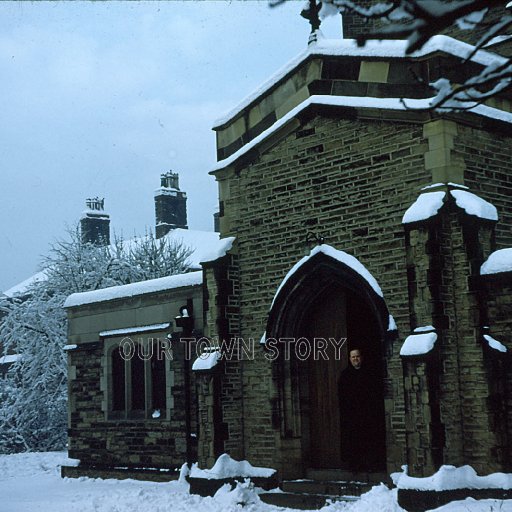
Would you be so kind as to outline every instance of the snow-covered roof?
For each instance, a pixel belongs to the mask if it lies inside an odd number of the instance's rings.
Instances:
[[[151,293],[165,291],[184,287],[202,285],[202,271],[196,271],[187,273],[181,274],[124,285],[111,287],[92,291],[71,294],[66,300],[63,307],[68,308],[89,304],[125,298]]]
[[[217,258],[212,256],[221,257],[225,252],[231,248],[234,238],[230,238],[220,239],[220,234],[216,232],[195,230],[177,228],[170,231],[163,238],[172,243],[182,243],[185,247],[190,248],[192,252],[188,259],[191,269],[201,269],[200,263],[204,261],[210,261]],[[136,244],[136,238],[123,242],[124,246],[128,249],[130,244]]]
[[[416,200],[406,211],[402,219],[402,223],[406,224],[425,220],[436,215],[443,204],[446,195],[446,191],[435,191],[420,194]],[[473,193],[466,190],[457,189],[448,191],[455,200],[457,206],[465,211],[469,215],[473,215],[483,219],[497,221],[498,219],[498,213],[495,206]],[[460,185],[455,186],[460,187]]]
[[[491,253],[487,259],[482,265],[480,270],[480,274],[484,275],[495,274],[503,272],[508,272],[512,271],[512,248],[507,248],[505,249],[501,249]]]
[[[200,469],[197,463],[193,463],[189,476],[194,478],[217,479],[222,479],[236,477],[245,477],[249,478],[254,477],[270,477],[277,471],[271,468],[257,467],[253,466],[247,461],[237,461],[233,459],[227,454],[221,454],[211,469]]]
[[[413,356],[424,355],[430,352],[434,347],[438,335],[434,332],[415,332],[406,338],[400,350],[400,356]]]
[[[500,473],[496,473],[485,476],[478,476],[476,472],[471,466],[467,465],[458,468],[450,465],[443,465],[436,473],[431,476],[422,478],[418,477],[412,477],[404,473],[395,473],[392,475],[394,483],[399,489],[411,489],[427,491],[444,491],[458,489],[512,489],[512,474]]]
[[[268,128],[252,139],[230,156],[217,162],[210,171],[214,172],[232,164],[242,156],[268,138],[284,126],[304,110],[313,105],[324,105],[336,107],[349,107],[388,110],[396,110],[407,111],[417,109],[429,109],[434,98],[419,99],[385,98],[350,96],[312,95],[276,121]],[[512,114],[501,110],[483,105],[477,105],[467,111],[467,112],[492,119],[499,120],[512,124]]]
[[[351,255],[326,244],[322,244],[317,246],[311,250],[309,255],[305,256],[294,265],[283,279],[278,288],[274,297],[272,304],[273,305],[280,292],[286,283],[301,267],[317,254],[323,254],[348,266],[362,277],[380,297],[384,297],[382,291],[377,281],[373,276],[358,259]]]
[[[224,255],[230,250],[235,239],[234,237],[229,237],[221,239],[219,233],[208,231],[193,230],[177,228],[172,230],[163,237],[170,242],[181,242],[185,247],[190,248],[192,252],[188,259],[191,270],[197,270],[201,268],[201,262],[206,262],[213,261]],[[34,283],[47,280],[45,269],[4,292],[5,295],[12,298],[17,295],[23,295]],[[140,238],[136,238],[123,241],[123,245],[128,249],[131,244],[135,244]]]
[[[405,40],[387,40],[379,41],[375,40],[367,41],[365,45],[360,48],[355,40],[345,39],[319,39],[316,43],[309,46],[306,50],[290,61],[259,87],[244,99],[233,109],[220,118],[216,120],[213,129],[219,128],[234,119],[239,113],[276,84],[307,59],[317,56],[336,56],[382,58],[420,58],[438,52],[446,53],[464,59],[468,57],[474,49],[474,46],[444,35],[435,35],[421,49],[409,55],[405,53],[409,43]],[[481,50],[471,57],[472,61],[483,65],[487,65],[494,61],[502,63],[507,59],[485,50]]]
[[[38,282],[44,281],[48,278],[45,270],[44,270],[37,273],[16,285],[12,287],[3,293],[8,297],[12,298],[15,296],[23,295],[27,290],[29,288],[33,285]]]

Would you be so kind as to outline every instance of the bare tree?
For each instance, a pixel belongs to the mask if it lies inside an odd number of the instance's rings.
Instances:
[[[512,37],[509,32],[512,25],[511,2],[507,5],[505,0],[395,0],[381,3],[365,1],[339,0],[309,0],[310,6],[305,9],[308,13],[320,10],[320,17],[341,13],[357,15],[365,19],[372,28],[366,33],[357,36],[358,45],[364,45],[369,39],[388,39],[392,38],[407,39],[406,54],[412,54],[423,47],[433,36],[448,32],[454,29],[473,31],[474,47],[464,58],[462,65],[469,63],[477,53],[484,51],[490,43],[505,40]],[[442,79],[430,84],[437,93],[431,103],[431,108],[447,108],[455,110],[469,109],[489,99],[510,91],[512,84],[512,64],[510,56],[501,56],[489,54],[479,62],[484,62],[476,72],[462,83],[453,83],[446,79]],[[287,0],[270,0],[270,5],[275,6]],[[495,15],[498,9],[500,15]]]

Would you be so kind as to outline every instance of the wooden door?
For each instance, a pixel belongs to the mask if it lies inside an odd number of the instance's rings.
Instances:
[[[321,296],[308,315],[308,337],[311,341],[315,338],[323,338],[327,340],[328,344],[326,351],[327,361],[320,357],[316,361],[312,356],[309,361],[309,394],[311,467],[318,468],[341,468],[343,464],[341,452],[341,432],[339,406],[338,384],[341,373],[347,366],[347,344],[345,343],[336,359],[336,350],[329,338],[339,340],[346,337],[346,297],[343,291],[336,287]]]

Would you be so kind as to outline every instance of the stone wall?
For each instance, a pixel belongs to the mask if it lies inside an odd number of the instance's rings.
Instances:
[[[494,232],[494,222],[478,219],[457,208],[453,200],[449,199],[438,216],[408,228],[407,244],[412,326],[433,325],[438,337],[433,353],[417,360],[403,359],[406,371],[405,388],[408,422],[408,462],[411,474],[422,475],[432,474],[442,463],[458,465],[470,464],[481,473],[503,470],[503,458],[496,455],[500,450],[502,425],[491,426],[493,413],[489,398],[492,394],[492,376],[481,342],[481,327],[484,321],[480,312],[478,277],[480,266],[491,250],[491,242]]]
[[[222,219],[223,235],[237,235],[240,270],[240,335],[245,339],[259,339],[265,330],[268,312],[277,287],[288,271],[304,255],[306,234],[310,231],[323,234],[326,243],[356,256],[380,282],[388,308],[396,319],[400,332],[409,332],[409,320],[402,215],[418,194],[420,188],[430,182],[430,173],[424,169],[424,155],[427,145],[421,125],[336,119],[316,117],[279,142],[256,162],[249,165],[220,184],[227,218]],[[257,351],[255,361],[245,361],[240,369],[243,373],[244,456],[256,464],[277,466],[284,464],[285,450],[276,452],[281,442],[272,426],[272,409],[268,395],[273,383],[269,362]],[[405,435],[401,364],[397,345],[387,356],[385,399],[390,468],[395,470],[405,459]]]
[[[512,271],[482,276],[481,283],[483,291],[482,300],[482,306],[487,316],[487,324],[490,329],[483,331],[504,345],[507,349],[507,353],[503,354],[493,350],[486,350],[489,369],[494,377],[490,399],[495,417],[492,423],[499,422],[506,427],[502,437],[502,451],[496,455],[503,457],[506,472],[512,471],[512,425],[512,361],[510,355],[512,348],[512,338],[510,334],[512,330]]]
[[[172,402],[167,419],[115,420],[107,418],[105,407],[105,390],[102,384],[105,380],[102,362],[104,355],[102,346],[98,343],[89,345],[68,352],[69,375],[68,380],[70,401],[69,406],[69,456],[80,460],[82,466],[117,466],[163,468],[178,467],[185,461],[186,453],[184,372],[181,354],[176,352],[177,364],[172,364],[172,379],[167,378]]]
[[[201,467],[211,467],[218,456],[227,451],[235,458],[243,458],[241,437],[242,429],[242,386],[240,366],[235,355],[232,360],[223,361],[221,367],[216,369],[214,373],[198,376],[199,392],[200,427],[201,431],[199,455],[199,463]],[[239,335],[239,271],[236,244],[231,253],[212,264],[204,264],[205,332],[214,343],[232,343]]]
[[[68,341],[78,346],[68,351],[69,421],[69,456],[79,459],[82,466],[157,468],[169,468],[180,467],[187,458],[187,431],[186,424],[187,397],[185,374],[192,362],[186,359],[185,344],[178,341],[181,334],[172,321],[180,312],[179,308],[184,305],[194,312],[196,333],[200,336],[203,329],[202,286],[191,286],[68,308]],[[111,372],[108,347],[115,346],[126,336],[145,342],[156,338],[167,341],[167,335],[173,331],[172,360],[165,358],[166,378],[166,409],[159,418],[152,418],[151,411],[146,411],[145,418],[120,419],[109,411],[110,395],[112,385],[109,381]],[[196,397],[195,376],[190,371],[190,428],[191,434],[188,454],[193,460],[197,459],[198,412],[195,403]],[[169,328],[137,333],[137,327],[169,323]],[[108,334],[114,329],[130,329],[134,334]]]
[[[464,184],[469,187],[471,191],[492,203],[498,209],[499,221],[496,227],[495,249],[499,249],[512,246],[512,174],[510,170],[510,163],[512,159],[512,145],[510,135],[505,129],[495,129],[487,131],[479,128],[465,125],[458,125],[458,133],[455,138],[454,150],[457,156],[463,159],[465,165],[464,176]]]
[[[503,440],[499,429],[487,428],[493,413],[488,405],[493,387],[479,338],[482,319],[475,282],[480,265],[495,245],[506,246],[510,239],[510,177],[504,170],[512,149],[502,127],[455,122],[395,119],[386,120],[386,114],[339,112],[325,110],[295,121],[288,135],[269,141],[259,156],[216,173],[220,191],[222,236],[237,236],[240,271],[239,287],[240,317],[238,336],[258,340],[264,332],[270,306],[277,287],[290,268],[304,255],[308,231],[323,236],[326,243],[356,256],[379,281],[388,309],[396,320],[400,339],[385,352],[384,394],[386,413],[388,471],[397,470],[406,460],[413,461],[417,472],[424,473],[443,463],[471,463],[482,470],[500,468]],[[237,384],[228,389],[238,397],[240,380],[243,394],[232,407],[238,419],[227,420],[231,442],[225,447],[255,464],[271,466],[286,471],[290,461],[299,459],[300,443],[282,439],[273,427],[272,378],[270,363],[256,349],[255,359],[233,366]],[[479,225],[456,209],[432,231],[406,235],[401,219],[406,209],[414,202],[423,186],[441,181],[465,184],[478,195],[496,205],[504,222]],[[439,330],[441,350],[433,359],[406,368],[405,383],[409,411],[414,410],[407,427],[402,364],[398,354],[402,342],[414,327],[432,324]],[[242,430],[238,418],[244,416]],[[461,403],[461,393],[468,397]]]

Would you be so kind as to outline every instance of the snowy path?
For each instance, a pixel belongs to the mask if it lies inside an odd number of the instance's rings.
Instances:
[[[203,498],[188,494],[188,486],[177,482],[165,483],[142,482],[131,480],[104,480],[83,478],[77,479],[61,479],[59,465],[67,463],[66,453],[35,453],[0,456],[0,512],[186,512],[228,512],[232,511],[257,512],[291,512],[290,509],[278,508],[261,503],[254,493],[246,490],[245,495],[252,503],[243,508],[236,504],[242,491],[220,492],[214,498]],[[395,493],[382,486],[374,487],[358,502],[350,504],[338,503],[324,508],[323,512],[402,512],[396,503]],[[503,502],[466,500],[436,510],[439,512],[484,512],[489,511],[512,512],[512,500]]]

